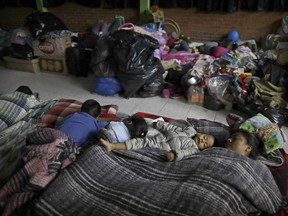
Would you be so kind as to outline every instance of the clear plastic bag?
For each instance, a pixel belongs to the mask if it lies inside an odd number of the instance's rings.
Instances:
[[[209,92],[209,94],[216,97],[217,98],[222,98],[224,95],[226,91],[230,84],[230,80],[232,80],[228,77],[223,75],[219,76],[217,76],[209,78],[207,84],[207,88]]]

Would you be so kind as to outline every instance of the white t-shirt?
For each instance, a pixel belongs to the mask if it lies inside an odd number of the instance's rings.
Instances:
[[[128,129],[124,123],[122,122],[112,122],[114,121],[110,122],[107,128],[107,129],[113,137],[114,136],[117,142],[123,142],[129,139],[130,139],[130,133]]]

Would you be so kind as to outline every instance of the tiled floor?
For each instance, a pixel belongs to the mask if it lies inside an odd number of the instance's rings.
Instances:
[[[117,104],[119,107],[119,112],[130,114],[138,112],[147,112],[158,115],[179,119],[196,118],[201,119],[201,118],[218,121],[226,124],[226,116],[229,111],[223,110],[217,111],[209,110],[199,105],[190,104],[183,98],[176,99],[164,98],[159,96],[147,98],[134,98],[126,99],[117,95],[115,96],[102,96],[91,92],[91,87],[95,76],[92,74],[85,78],[81,77],[76,77],[72,75],[60,75],[41,72],[37,73],[25,72],[7,69],[2,61],[0,63],[0,94],[14,91],[21,85],[27,85],[31,87],[32,91],[38,92],[41,100],[68,98],[76,99],[82,101],[90,98],[95,99],[102,105],[113,104]],[[288,127],[283,127],[286,134],[288,134]],[[234,109],[233,112],[238,113]]]
[[[196,118],[202,118],[219,121],[225,123],[225,117],[228,112],[224,110],[218,111],[214,111],[206,109],[201,106],[187,103],[187,102],[184,98],[176,99],[163,98],[159,96],[146,98],[134,98],[126,99],[120,96],[102,96],[91,92],[91,88],[94,77],[91,73],[88,78],[76,77],[72,75],[59,75],[42,72],[36,73],[25,72],[7,69],[2,62],[0,66],[0,93],[5,93],[13,91],[21,85],[26,85],[30,86],[32,90],[38,92],[42,100],[66,98],[71,98],[83,101],[90,98],[96,99],[101,105],[110,104],[117,104],[119,107],[119,112],[122,112],[130,114],[138,112],[148,112],[154,114],[181,119],[186,119],[187,117]]]
[[[119,96],[107,97],[91,93],[91,86],[94,78],[93,74],[86,78],[80,78],[70,75],[58,75],[41,72],[37,73],[33,73],[11,70],[6,69],[5,67],[0,65],[0,93],[12,92],[21,85],[26,85],[30,86],[32,90],[39,93],[41,100],[67,98],[71,98],[83,101],[90,98],[96,99],[98,101],[103,105],[110,104],[117,104],[119,107],[119,111],[130,114],[135,113],[140,111],[175,118],[186,119],[187,117],[196,118],[203,118],[211,120],[214,120],[225,123],[225,118],[228,112],[227,110],[214,111],[206,109],[201,106],[187,103],[187,102],[184,98],[176,99],[178,100],[160,97],[142,98],[135,98],[125,99]]]

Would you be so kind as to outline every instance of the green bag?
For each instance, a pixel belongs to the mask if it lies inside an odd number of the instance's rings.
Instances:
[[[254,98],[256,100],[260,100],[263,104],[272,108],[277,108],[288,109],[288,104],[284,99],[287,90],[283,87],[279,87],[266,80],[263,78],[261,79],[257,77],[253,77],[251,82],[255,85]]]

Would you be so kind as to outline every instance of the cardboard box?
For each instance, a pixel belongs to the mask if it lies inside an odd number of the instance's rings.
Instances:
[[[61,56],[56,56],[50,57],[42,56],[44,57],[39,57],[39,61],[40,71],[43,72],[48,72],[58,74],[68,74],[67,66],[66,65],[66,61],[65,57]]]
[[[24,59],[16,58],[12,56],[4,56],[3,58],[6,63],[6,67],[10,69],[18,70],[28,72],[33,72],[35,73],[40,71],[39,63],[39,59],[37,58],[29,60]]]
[[[72,42],[71,41],[71,37],[62,37],[60,38],[53,39],[37,40],[33,40],[32,44],[33,46],[33,50],[34,56],[42,57],[43,56],[65,56],[65,52],[66,48],[70,47]]]

